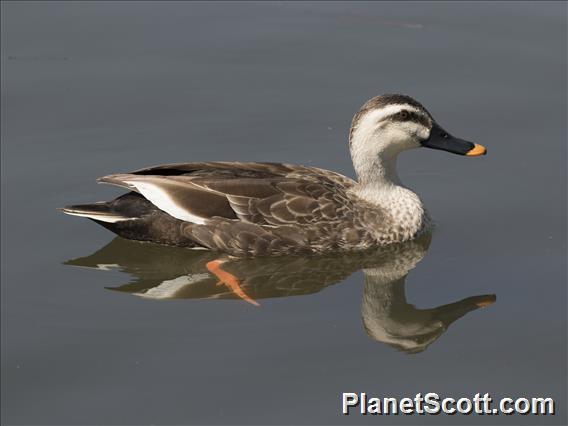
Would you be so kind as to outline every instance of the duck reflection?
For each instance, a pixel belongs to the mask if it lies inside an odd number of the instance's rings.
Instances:
[[[492,304],[496,299],[495,295],[484,295],[474,296],[452,303],[429,309],[418,309],[406,301],[405,280],[407,275],[425,255],[430,243],[430,234],[417,240],[358,253],[324,256],[287,257],[237,259],[219,259],[217,254],[207,251],[198,251],[137,242],[118,237],[90,256],[69,260],[64,264],[107,270],[116,269],[128,274],[133,278],[132,282],[111,289],[150,299],[240,299],[257,306],[260,299],[304,295],[316,293],[331,285],[342,281],[358,270],[363,270],[365,280],[362,307],[362,319],[364,328],[371,339],[379,341],[408,353],[421,352],[442,335],[453,322],[474,310]]]

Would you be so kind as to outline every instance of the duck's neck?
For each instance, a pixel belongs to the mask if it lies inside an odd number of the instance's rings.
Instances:
[[[394,152],[384,152],[371,158],[353,158],[354,165],[356,170],[359,182],[359,186],[371,188],[383,188],[393,186],[402,186],[396,169],[398,153]]]
[[[428,225],[429,221],[423,205],[418,196],[409,189],[403,186],[396,171],[396,164],[398,153],[384,152],[372,158],[353,158],[354,165],[358,176],[358,183],[354,189],[355,194],[362,199],[378,207],[388,215],[392,222],[393,227],[399,235],[398,240],[404,241],[415,237]]]

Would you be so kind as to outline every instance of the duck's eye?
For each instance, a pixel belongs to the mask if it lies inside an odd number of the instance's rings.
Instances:
[[[403,120],[405,120],[409,118],[409,114],[408,111],[404,110],[399,112],[399,117]]]

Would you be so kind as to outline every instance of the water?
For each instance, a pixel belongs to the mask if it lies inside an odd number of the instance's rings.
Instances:
[[[566,3],[142,3],[2,2],[2,422],[9,424],[342,424],[361,423],[566,424],[566,50]],[[403,181],[420,195],[438,224],[431,240],[372,257],[249,261],[231,266],[248,279],[241,290],[261,305],[257,308],[224,285],[218,287],[203,265],[210,255],[122,241],[92,222],[59,214],[55,207],[112,198],[121,191],[94,184],[95,177],[161,163],[208,160],[279,161],[315,165],[353,176],[346,141],[351,116],[368,97],[385,92],[406,92],[424,103],[448,131],[487,146],[487,157],[467,158],[427,149],[403,154],[398,168]],[[488,392],[494,397],[549,396],[557,400],[556,416],[405,416],[382,418],[340,414],[340,392],[364,392],[376,396],[414,396],[418,391],[456,397]],[[379,275],[399,260],[400,270],[389,278]]]

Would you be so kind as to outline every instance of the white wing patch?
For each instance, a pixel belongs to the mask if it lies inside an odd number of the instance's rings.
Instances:
[[[204,224],[206,218],[201,217],[193,214],[177,204],[175,202],[168,193],[154,183],[147,181],[130,180],[125,183],[134,186],[138,192],[160,209],[174,217],[181,220],[197,224]]]

